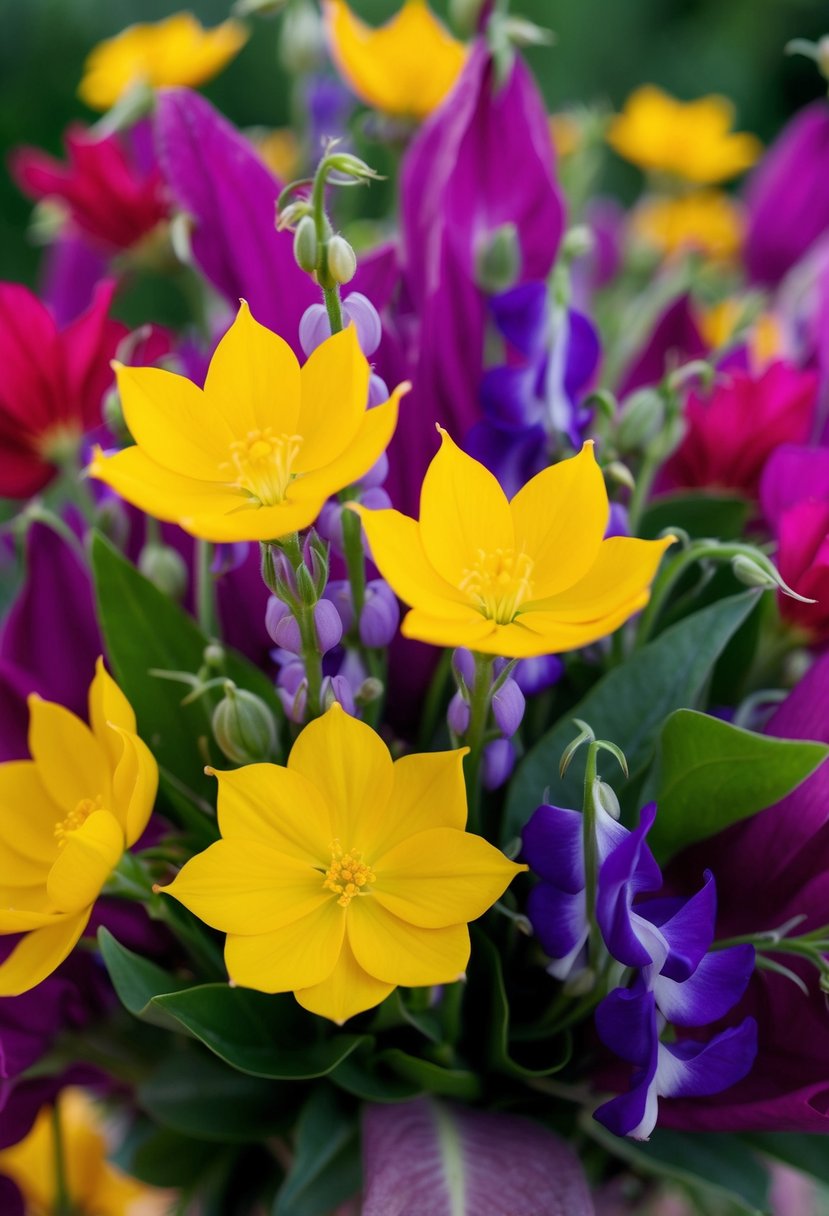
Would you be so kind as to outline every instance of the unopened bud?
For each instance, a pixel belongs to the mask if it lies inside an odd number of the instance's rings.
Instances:
[[[183,598],[188,585],[188,572],[186,562],[175,549],[161,543],[151,542],[143,548],[138,561],[138,569],[155,587],[177,603]]]
[[[294,258],[299,267],[308,273],[313,273],[318,269],[319,251],[315,220],[309,215],[304,215],[295,229],[293,246]]]
[[[621,810],[619,801],[613,788],[601,780],[597,780],[594,784],[593,791],[593,796],[600,807],[615,820],[619,821],[621,814]]]
[[[514,768],[516,760],[516,751],[509,739],[497,739],[487,744],[482,753],[482,782],[485,788],[489,790],[499,789],[509,778]]]
[[[359,633],[362,644],[369,648],[379,649],[388,646],[394,638],[399,624],[400,614],[397,598],[389,586],[381,579],[369,581],[366,587],[365,600],[359,623]]]
[[[576,225],[568,230],[563,239],[561,253],[564,258],[572,261],[588,255],[593,251],[595,244],[595,237],[591,229],[586,225]]]
[[[463,39],[471,38],[477,30],[479,20],[486,0],[450,0],[449,7],[449,18],[452,25]]]
[[[353,247],[340,235],[334,234],[327,243],[326,252],[326,259],[328,271],[332,279],[339,284],[346,284],[354,277],[357,267],[357,259]]]
[[[224,664],[226,657],[225,651],[222,645],[217,642],[211,642],[205,648],[203,654],[203,662],[209,667],[219,668]]]
[[[327,155],[326,158],[329,168],[343,175],[360,180],[380,180],[380,175],[364,161],[351,153],[340,152]]]
[[[325,49],[325,35],[323,25],[316,6],[308,0],[293,0],[286,12],[283,21],[279,45],[279,55],[282,66],[290,75],[302,75],[313,71],[320,65]]]
[[[471,715],[469,703],[458,690],[451,699],[447,711],[447,720],[450,728],[456,736],[463,737],[468,729]]]
[[[381,680],[375,677],[368,677],[362,682],[355,695],[355,702],[362,707],[378,700],[383,694],[385,690],[385,686]]]
[[[311,208],[307,199],[300,198],[281,206],[277,203],[276,212],[276,228],[280,231],[296,227],[304,217],[310,216]]]
[[[478,286],[488,294],[499,294],[515,284],[521,272],[522,258],[517,226],[513,223],[505,223],[491,233],[477,248],[475,262],[475,275]]]
[[[225,686],[224,696],[214,710],[212,718],[213,735],[219,747],[228,759],[239,764],[245,764],[266,761],[272,756],[277,740],[276,726],[272,713],[260,698],[246,690],[238,688],[229,680]]]
[[[95,512],[95,527],[105,535],[117,548],[122,549],[126,548],[131,530],[130,521],[123,504],[120,499],[113,496],[107,496],[98,505]]]
[[[472,689],[475,679],[475,661],[472,652],[463,646],[454,650],[452,657],[452,666],[457,678],[463,681],[467,689]]]
[[[780,585],[767,570],[747,555],[738,555],[731,562],[732,571],[737,579],[746,586],[774,589]]]
[[[509,738],[515,734],[521,725],[525,709],[525,698],[517,682],[511,678],[507,678],[494,694],[492,700],[492,712],[498,728],[505,737]]]
[[[617,428],[617,442],[622,451],[632,451],[644,448],[659,434],[665,424],[665,406],[660,394],[650,389],[642,389],[631,394],[623,404]]]
[[[328,709],[337,702],[351,717],[356,715],[356,705],[353,690],[348,680],[344,676],[338,675],[333,677],[325,677],[322,683],[321,694],[321,705],[324,710]]]

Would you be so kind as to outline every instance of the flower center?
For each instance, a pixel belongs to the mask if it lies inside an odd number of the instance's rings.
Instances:
[[[38,436],[34,444],[35,449],[44,460],[57,465],[63,465],[76,458],[82,435],[82,430],[77,422],[71,420],[56,423]]]
[[[512,549],[498,549],[491,552],[478,550],[476,564],[464,571],[458,587],[477,602],[478,610],[487,618],[499,624],[509,624],[516,616],[522,603],[532,598],[532,584],[531,579],[534,563],[528,555],[522,552],[517,554]]]
[[[54,829],[54,835],[58,842],[58,847],[63,848],[70,833],[76,831],[83,826],[91,814],[96,811],[102,809],[102,799],[100,794],[93,799],[89,798],[81,799],[76,806]]]
[[[338,895],[337,903],[342,907],[347,907],[355,896],[369,894],[368,885],[374,882],[376,877],[370,866],[365,863],[360,852],[353,849],[344,852],[338,840],[332,843],[332,861],[324,876],[323,887]]]
[[[233,479],[233,484],[252,499],[255,506],[267,506],[279,504],[284,501],[288,487],[295,475],[294,465],[302,445],[302,436],[295,434],[275,433],[272,428],[249,431],[245,439],[233,442],[230,446],[230,459],[223,467],[229,470]]]

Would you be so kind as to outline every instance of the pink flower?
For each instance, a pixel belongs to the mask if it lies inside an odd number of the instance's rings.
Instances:
[[[687,430],[683,443],[665,467],[660,489],[715,486],[736,490],[756,498],[763,469],[771,453],[782,444],[804,442],[808,435],[815,406],[817,379],[815,373],[802,371],[785,362],[775,362],[758,375],[736,369],[723,373],[709,394],[690,393],[685,410]]]
[[[128,249],[142,239],[166,217],[168,209],[160,171],[156,165],[149,146],[143,147],[145,133],[140,127],[131,134],[131,143],[124,137],[114,134],[97,139],[78,124],[66,131],[64,139],[68,160],[64,163],[33,147],[20,147],[10,157],[10,171],[18,187],[34,200],[57,200],[66,206],[72,226],[108,252]]]
[[[108,281],[99,285],[89,309],[60,331],[53,317],[39,299],[21,284],[0,283],[0,423],[0,497],[26,498],[42,489],[53,477],[62,461],[72,456],[84,434],[100,423],[102,398],[114,379],[109,364],[127,329],[107,316],[115,285]]]
[[[787,446],[774,453],[767,465],[761,483],[761,502],[764,514],[776,535],[778,544],[777,563],[781,575],[788,585],[800,594],[817,602],[803,603],[781,594],[778,599],[781,616],[792,624],[803,628],[814,641],[829,641],[829,449]]]

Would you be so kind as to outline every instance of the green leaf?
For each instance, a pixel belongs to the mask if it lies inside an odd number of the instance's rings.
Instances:
[[[557,777],[559,758],[576,731],[574,717],[589,723],[597,737],[611,740],[625,751],[632,779],[639,777],[651,758],[658,733],[667,715],[679,708],[696,703],[717,660],[731,638],[756,605],[759,593],[751,590],[718,602],[678,622],[606,675],[528,752],[512,781],[505,811],[504,840],[517,837],[549,785],[554,800],[562,806],[580,807],[582,776],[579,764],[572,764],[563,780]]]
[[[149,581],[100,534],[93,534],[91,558],[99,618],[113,674],[136,712],[139,730],[161,766],[191,790],[214,804],[214,783],[204,776],[205,749],[210,739],[210,701],[204,698],[183,707],[181,702],[187,691],[184,685],[149,675],[150,669],[177,670],[195,673],[202,667],[204,651],[208,641],[193,619]],[[225,673],[232,681],[260,696],[279,717],[282,709],[267,677],[236,652],[226,649]],[[220,766],[224,763],[218,753],[213,757]]]
[[[670,714],[662,730],[655,784],[658,815],[648,841],[659,859],[664,861],[689,844],[702,840],[776,803],[808,777],[829,753],[829,745],[798,740],[778,739],[746,730],[705,714],[683,709]]]
[[[247,1076],[229,1067],[202,1049],[192,1045],[189,1049],[171,1052],[136,1091],[137,1105],[159,1124],[184,1136],[230,1143],[244,1143],[276,1134],[289,1126],[295,1106],[301,1095],[300,1087]]]
[[[827,1153],[827,1139],[825,1134],[784,1133],[745,1133],[739,1138],[744,1142],[757,1151],[784,1163],[801,1172],[807,1174],[825,1184],[829,1184],[829,1153]]]
[[[730,1203],[738,1211],[749,1216],[770,1216],[768,1172],[755,1153],[735,1137],[704,1133],[685,1134],[658,1128],[647,1143],[633,1141],[625,1137],[616,1137],[586,1113],[579,1121],[583,1131],[610,1153],[644,1173],[667,1178],[684,1185],[714,1201]]]
[[[368,1048],[363,1048],[346,1057],[330,1075],[329,1079],[345,1091],[366,1101],[377,1103],[398,1103],[419,1096],[425,1092],[425,1087],[420,1080],[408,1080],[390,1071]]]
[[[706,491],[659,497],[645,510],[638,533],[645,539],[651,539],[672,528],[681,528],[693,538],[715,537],[722,540],[737,539],[742,536],[751,511],[751,503],[745,498],[734,495],[716,495]]]
[[[128,1174],[152,1186],[163,1188],[189,1189],[211,1168],[216,1156],[216,1148],[213,1143],[191,1139],[143,1120],[119,1150],[114,1162]]]
[[[155,964],[122,946],[106,928],[102,927],[98,931],[98,944],[104,963],[117,995],[126,1009],[137,1018],[167,1029],[180,1029],[175,1020],[153,1004],[153,998],[160,993],[173,993],[187,986],[185,982],[178,980]]]
[[[291,995],[272,996],[241,988],[233,988],[226,984],[208,984],[155,997],[152,1005],[200,1040],[231,1067],[254,1076],[276,1079],[307,1079],[326,1075],[339,1065],[354,1049],[369,1042],[364,1035],[340,1034],[320,1039],[314,1020],[298,1006]]]
[[[345,1105],[329,1087],[319,1087],[314,1091],[301,1112],[296,1131],[294,1161],[273,1205],[272,1216],[325,1216],[360,1190],[361,1176],[358,1124],[354,1109]]]
[[[378,1053],[377,1062],[387,1067],[398,1076],[418,1086],[420,1091],[466,1100],[471,1100],[480,1096],[482,1089],[482,1079],[475,1073],[467,1069],[444,1066],[424,1058],[411,1055],[398,1048],[390,1048]]]

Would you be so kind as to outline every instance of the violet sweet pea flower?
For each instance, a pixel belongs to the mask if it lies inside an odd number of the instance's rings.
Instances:
[[[633,358],[622,377],[618,392],[620,399],[637,389],[658,384],[670,370],[686,362],[705,357],[708,351],[694,316],[690,296],[684,294],[669,304],[656,321],[644,346]]]

